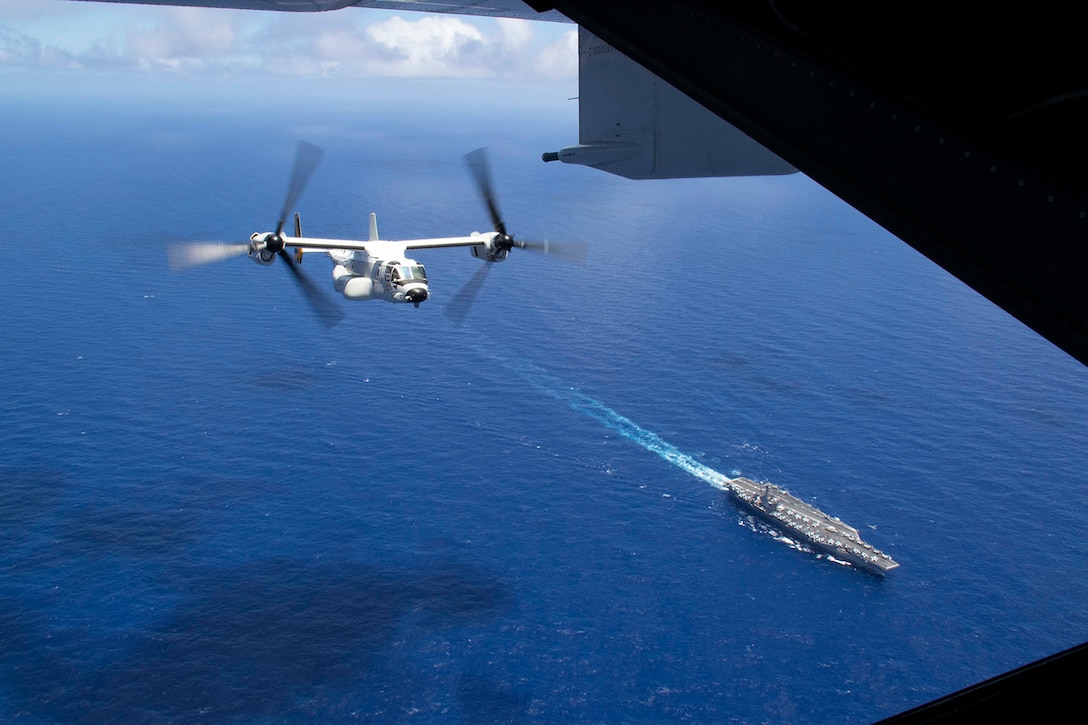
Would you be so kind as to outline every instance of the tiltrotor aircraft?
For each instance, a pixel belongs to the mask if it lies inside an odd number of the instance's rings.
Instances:
[[[410,303],[417,307],[430,296],[425,268],[406,254],[410,250],[446,247],[468,247],[473,255],[486,263],[444,308],[446,312],[457,324],[462,321],[493,263],[505,260],[511,250],[516,247],[558,256],[577,262],[585,261],[585,245],[518,241],[506,229],[493,195],[485,150],[481,148],[467,154],[465,159],[490,215],[494,232],[474,232],[467,236],[393,241],[379,240],[375,213],[369,216],[369,237],[366,241],[302,237],[299,213],[294,214],[295,237],[283,235],[286,220],[323,154],[319,147],[300,141],[283,207],[274,232],[253,232],[248,243],[194,242],[170,247],[170,261],[173,268],[185,268],[245,254],[261,265],[272,265],[278,257],[282,259],[304,291],[315,312],[330,328],[344,315],[298,267],[305,252],[324,252],[333,260],[333,287],[349,300],[383,300],[395,303]],[[286,251],[288,247],[294,250],[293,256]]]

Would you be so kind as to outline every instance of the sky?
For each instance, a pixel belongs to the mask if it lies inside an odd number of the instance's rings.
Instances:
[[[294,83],[357,84],[361,78],[391,87],[420,81],[477,82],[475,87],[501,82],[504,92],[533,96],[541,93],[577,95],[577,30],[570,24],[350,8],[326,13],[286,13],[136,5],[62,0],[5,0],[0,3],[0,89],[32,85],[43,77],[57,83],[125,83],[137,88],[220,83]]]

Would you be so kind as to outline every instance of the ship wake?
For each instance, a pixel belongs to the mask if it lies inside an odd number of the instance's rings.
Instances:
[[[767,483],[759,484],[742,477],[732,478],[700,462],[652,432],[577,389],[563,385],[555,378],[539,369],[521,363],[516,365],[498,355],[493,355],[504,367],[517,374],[538,390],[562,402],[691,475],[731,495],[745,509],[761,518],[774,538],[794,548],[813,553],[840,563],[850,563],[879,575],[898,566],[891,558],[862,541],[857,530],[803,502],[777,487]],[[787,535],[782,531],[788,531],[803,540]]]

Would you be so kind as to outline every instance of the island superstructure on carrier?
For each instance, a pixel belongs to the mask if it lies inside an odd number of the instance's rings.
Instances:
[[[769,482],[757,483],[742,476],[718,483],[719,487],[729,492],[741,507],[750,511],[771,526],[794,535],[816,550],[839,560],[845,561],[868,572],[881,576],[899,566],[891,557],[863,541],[856,529],[808,504]]]

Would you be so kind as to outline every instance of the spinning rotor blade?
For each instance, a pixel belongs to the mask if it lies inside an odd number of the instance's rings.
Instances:
[[[343,318],[344,314],[327,295],[320,290],[295,264],[290,254],[281,249],[278,254],[294,276],[296,280],[300,284],[310,306],[326,327],[330,328],[334,326]]]
[[[299,141],[295,159],[282,209],[278,220],[274,237],[278,245],[277,254],[287,266],[294,278],[299,284],[310,306],[326,327],[331,328],[343,318],[344,314],[327,295],[320,290],[299,268],[290,254],[284,249],[282,233],[287,219],[316,168],[323,154],[321,149],[305,141]],[[295,237],[301,237],[301,224],[299,214],[294,215]],[[301,262],[301,250],[298,250],[299,260]]]
[[[276,236],[281,235],[288,216],[292,210],[313,173],[323,154],[321,149],[305,141],[299,141],[294,164],[282,210],[278,219],[276,230]]]
[[[507,234],[505,226],[497,207],[491,184],[489,167],[485,148],[479,148],[465,155],[464,159],[473,175],[480,194],[488,209],[494,230],[503,235]]]
[[[479,148],[465,155],[464,159],[472,174],[479,191],[489,212],[494,230],[503,236],[495,241],[507,250],[513,247],[517,247],[564,259],[579,264],[584,264],[586,260],[587,246],[583,243],[558,243],[546,241],[518,241],[508,234],[503,220],[499,212],[491,181],[490,170],[485,148]]]
[[[174,270],[181,270],[246,254],[249,249],[249,244],[227,244],[219,242],[195,242],[197,243],[177,244],[171,245],[167,250],[169,266]]]
[[[462,324],[473,302],[481,289],[491,267],[492,263],[484,263],[475,273],[471,279],[453,296],[443,310],[447,317],[458,326]]]
[[[334,302],[305,276],[285,249],[285,241],[282,234],[287,218],[312,175],[323,153],[319,148],[301,140],[297,146],[296,156],[275,233],[252,236],[253,244],[194,243],[173,246],[168,249],[169,265],[176,270],[242,255],[252,251],[264,254],[271,251],[280,257],[302,289],[309,305],[327,327],[335,326],[344,316]],[[301,236],[301,226],[299,217],[296,213],[294,221],[296,238]],[[262,257],[262,263],[271,261],[270,257]]]
[[[528,250],[559,258],[577,264],[585,264],[587,257],[588,246],[581,242],[550,242],[546,240],[538,241],[526,241],[514,240],[514,246]]]

